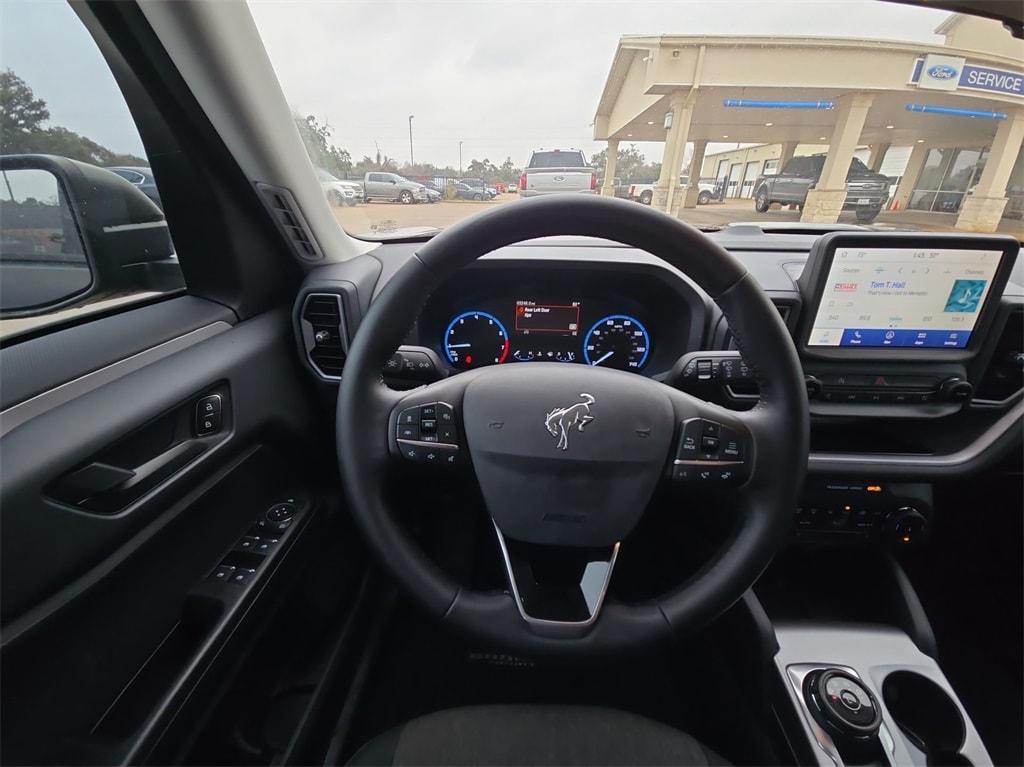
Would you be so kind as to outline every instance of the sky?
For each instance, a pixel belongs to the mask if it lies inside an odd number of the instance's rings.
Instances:
[[[332,127],[334,143],[349,150],[355,160],[375,154],[376,148],[401,162],[409,160],[408,115],[413,115],[414,158],[440,166],[459,167],[459,140],[464,166],[475,157],[499,164],[508,156],[520,167],[537,148],[581,148],[589,155],[605,147],[592,140],[592,122],[620,35],[628,34],[823,35],[942,42],[932,31],[949,15],[945,12],[886,3],[843,0],[804,2],[591,2],[309,2],[305,0],[249,0],[249,5],[290,105],[301,114],[312,114]],[[664,144],[638,144],[650,161],[660,161]]]
[[[290,105],[300,114],[312,114],[332,127],[334,143],[349,150],[355,160],[380,150],[402,162],[409,160],[408,115],[413,115],[414,155],[418,161],[458,167],[460,140],[464,167],[473,158],[500,163],[508,156],[521,167],[535,148],[581,148],[589,155],[604,147],[591,139],[593,115],[621,34],[836,35],[939,42],[932,30],[948,15],[944,12],[873,1],[846,0],[791,2],[586,2],[378,2],[282,0],[249,0],[250,8]],[[0,0],[0,67],[13,69],[49,105],[51,123],[83,134],[114,151],[144,154],[139,136],[111,74],[85,28],[63,0]],[[663,143],[639,144],[650,161],[660,161]]]
[[[85,136],[114,151],[144,156],[142,143],[129,111],[110,71],[91,36],[67,3],[62,0],[0,0],[0,69],[11,69],[29,85],[37,97],[45,100],[51,115],[48,127],[61,126]]]

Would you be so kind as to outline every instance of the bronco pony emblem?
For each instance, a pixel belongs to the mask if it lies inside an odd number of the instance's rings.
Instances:
[[[585,426],[594,419],[590,414],[590,406],[595,403],[595,399],[591,394],[581,393],[584,401],[562,408],[555,408],[545,415],[545,427],[552,437],[557,437],[558,441],[556,447],[563,451],[568,449],[568,433],[572,427],[576,426],[578,431],[582,432]]]

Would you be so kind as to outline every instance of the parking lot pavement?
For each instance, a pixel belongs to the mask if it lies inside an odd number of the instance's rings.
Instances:
[[[374,202],[353,207],[334,207],[335,216],[345,230],[354,234],[366,234],[382,229],[391,229],[409,227],[436,227],[445,228],[469,216],[491,208],[517,201],[518,194],[499,194],[494,200],[481,202],[465,200],[446,201],[430,204],[423,203],[407,205],[399,203]]]
[[[493,200],[484,202],[466,201],[445,201],[433,204],[404,205],[397,203],[371,203],[349,208],[334,208],[335,215],[340,224],[350,233],[372,236],[375,231],[408,227],[436,227],[445,228],[471,215],[502,205],[514,203],[520,199],[517,194],[502,194]],[[741,222],[800,222],[800,211],[787,208],[760,213],[754,211],[752,199],[731,199],[720,203],[711,203],[682,211],[682,219],[696,226],[707,227],[718,227]],[[955,215],[915,211],[883,211],[872,225],[877,228],[891,230],[954,231]],[[1024,221],[1004,219],[1000,224],[998,231],[1024,239]],[[853,212],[840,216],[840,223],[858,223]]]

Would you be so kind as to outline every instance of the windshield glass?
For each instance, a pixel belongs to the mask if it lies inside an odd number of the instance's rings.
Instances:
[[[384,239],[441,228],[494,207],[554,194],[607,195],[649,205],[700,227],[755,222],[766,230],[804,225],[825,231],[836,224],[888,229],[1004,232],[1023,237],[1024,41],[1016,40],[998,22],[936,9],[883,2],[585,2],[573,3],[393,2],[286,2],[250,0],[251,9],[314,167],[357,184],[362,193],[342,200],[325,189],[340,225],[354,235]]]

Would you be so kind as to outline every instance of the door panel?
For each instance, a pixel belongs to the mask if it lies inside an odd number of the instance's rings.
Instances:
[[[259,600],[288,562],[302,560],[295,553],[319,505],[309,488],[333,461],[329,424],[319,423],[309,405],[314,400],[295,354],[289,311],[281,309],[229,327],[212,336],[65,396],[5,432],[0,443],[3,456],[0,608],[3,616],[3,761],[10,763],[81,763],[144,759],[149,749],[241,621],[259,614]],[[276,551],[265,557],[233,550],[271,504],[293,495],[299,499],[294,528],[283,532]],[[58,480],[97,463],[119,467],[149,484],[104,489],[103,480],[80,495],[59,492]],[[212,391],[222,395],[224,419],[214,434],[200,435],[193,428],[196,401]],[[252,582],[239,587],[209,580],[209,575],[225,562],[253,567]],[[5,385],[13,373],[0,355]],[[94,496],[99,486],[103,503],[81,501]],[[88,325],[75,329],[88,338]],[[183,331],[193,324],[182,317]]]

